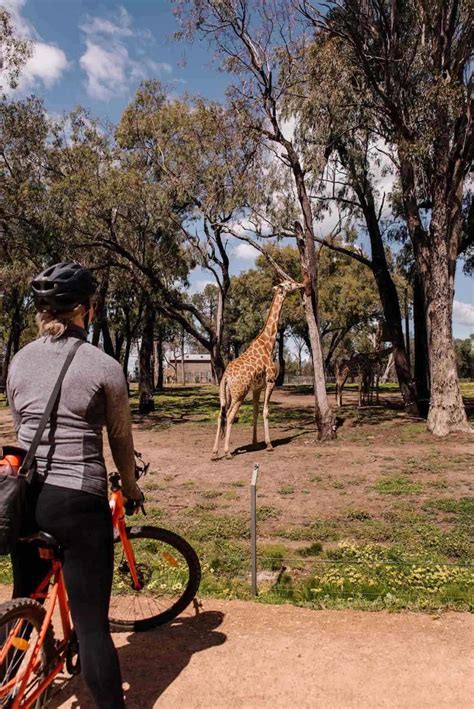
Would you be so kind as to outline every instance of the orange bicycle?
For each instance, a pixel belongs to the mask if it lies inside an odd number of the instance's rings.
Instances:
[[[40,556],[51,561],[51,568],[31,597],[15,599],[0,605],[0,707],[11,709],[41,708],[48,701],[52,685],[57,675],[65,670],[72,676],[80,672],[79,649],[77,639],[72,625],[62,569],[61,548],[51,535],[41,531],[23,540],[36,545]],[[172,531],[150,526],[126,527],[124,503],[118,474],[114,473],[109,476],[111,487],[110,501],[115,541],[120,547],[119,552],[115,554],[113,590],[110,609],[111,630],[126,631],[143,631],[171,621],[190,604],[198,591],[201,575],[199,559],[190,544]],[[52,624],[52,615],[58,606],[62,630],[61,639],[55,639]],[[137,477],[145,473],[148,468],[138,457]]]

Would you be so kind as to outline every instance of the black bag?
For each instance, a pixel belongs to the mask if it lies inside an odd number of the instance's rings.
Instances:
[[[68,353],[45,409],[28,452],[17,446],[4,446],[2,450],[2,459],[9,455],[17,456],[22,460],[21,467],[17,470],[10,465],[0,466],[0,555],[7,555],[18,539],[26,508],[26,501],[27,487],[33,478],[35,470],[35,454],[48,421],[58,398],[64,377],[79,347],[84,344],[84,340],[78,340],[71,348]],[[5,466],[5,475],[1,472]]]

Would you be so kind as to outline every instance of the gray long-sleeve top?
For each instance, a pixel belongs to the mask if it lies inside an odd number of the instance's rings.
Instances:
[[[124,496],[140,500],[140,493],[135,481],[135,465],[130,410],[125,379],[119,363],[91,344],[85,343],[78,350],[65,376],[57,405],[53,411],[36,453],[38,478],[48,484],[107,497],[107,474],[103,454],[102,428],[106,426],[113,458],[121,479]],[[12,360],[7,381],[7,393],[19,444],[26,448],[30,445],[68,351],[78,337],[85,340],[86,332],[79,327],[70,327],[61,338],[42,337],[22,348]]]

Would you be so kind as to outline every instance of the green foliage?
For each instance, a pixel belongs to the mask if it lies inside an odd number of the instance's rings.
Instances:
[[[454,342],[458,372],[459,378],[474,379],[474,361],[473,338],[471,337],[463,340],[455,339]]]

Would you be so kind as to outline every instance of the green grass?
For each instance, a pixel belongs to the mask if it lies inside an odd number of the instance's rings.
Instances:
[[[405,477],[386,476],[380,479],[375,483],[374,488],[376,491],[382,494],[392,495],[413,494],[421,492],[423,487],[421,483],[416,483]]]
[[[138,392],[137,387],[132,385],[130,400],[134,422],[147,429],[158,430],[164,429],[172,425],[190,422],[199,423],[205,425],[215,425],[219,411],[218,387],[209,385],[178,387],[168,388],[154,395],[155,410],[143,418],[138,412]],[[313,418],[310,406],[286,408],[275,402],[270,402],[270,415],[273,424],[288,423],[301,424],[305,423],[312,425]],[[249,400],[243,403],[239,410],[236,425],[252,425],[253,403]]]
[[[282,512],[273,506],[263,505],[258,506],[256,515],[257,521],[261,522],[265,521],[269,519],[277,519],[281,516]]]
[[[449,498],[440,498],[428,501],[424,506],[424,509],[430,512],[435,511],[443,512],[456,517],[459,522],[472,525],[474,528],[474,497],[463,497],[459,499]]]
[[[295,488],[291,485],[282,485],[278,490],[278,494],[285,496],[294,494],[295,490]]]

